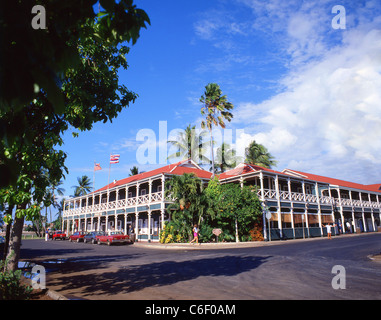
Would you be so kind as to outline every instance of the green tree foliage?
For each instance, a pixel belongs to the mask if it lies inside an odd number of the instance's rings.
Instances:
[[[125,55],[129,49],[121,43],[128,40],[134,43],[138,39],[140,29],[150,22],[144,11],[135,7],[132,0],[100,0],[100,13],[95,14],[93,7],[96,1],[92,0],[75,1],[41,0],[47,14],[47,30],[34,30],[31,26],[31,9],[35,3],[30,0],[24,1],[7,1],[2,8],[0,19],[0,27],[2,46],[2,60],[7,64],[1,64],[0,79],[0,204],[9,208],[16,208],[14,218],[9,213],[5,220],[13,225],[10,236],[8,267],[13,271],[17,266],[24,218],[31,220],[39,215],[40,203],[49,206],[52,202],[45,196],[50,181],[60,181],[67,169],[65,165],[66,154],[59,149],[63,142],[62,136],[70,128],[80,131],[90,130],[94,123],[112,121],[123,108],[134,102],[137,95],[118,82],[118,69],[128,67]],[[39,173],[47,172],[48,179]]]
[[[226,143],[222,143],[220,147],[217,149],[215,162],[217,165],[215,168],[216,173],[222,173],[229,169],[234,168],[235,168],[238,163],[241,159],[241,157],[236,156],[236,150],[230,147],[230,145]]]
[[[120,111],[118,100],[124,106],[135,97],[122,86],[118,86],[119,95],[115,93],[115,75],[117,66],[126,66],[126,60],[122,61],[127,49],[123,48],[116,54],[121,43],[125,41],[135,43],[139,37],[141,28],[150,23],[148,16],[143,10],[136,8],[132,0],[101,0],[96,7],[97,0],[42,0],[37,3],[45,8],[47,29],[32,29],[31,22],[33,16],[30,11],[35,4],[35,0],[5,1],[0,14],[0,31],[1,61],[7,61],[0,64],[0,143],[0,186],[15,185],[21,171],[20,164],[10,155],[14,152],[20,153],[20,146],[34,144],[36,126],[29,128],[28,115],[38,113],[47,118],[49,125],[54,125],[52,121],[64,118],[78,130],[89,129],[94,121],[112,119]],[[61,127],[55,126],[47,130],[53,135],[57,135]],[[82,77],[78,74],[75,82],[73,74],[81,71]],[[96,92],[97,84],[102,90]],[[114,104],[110,102],[114,99],[118,101]],[[104,94],[108,94],[108,98],[103,98]],[[99,8],[98,14],[93,10]],[[102,88],[105,84],[108,89]],[[107,70],[109,77],[105,75]]]
[[[130,168],[130,172],[129,176],[133,176],[139,174],[139,168],[136,166],[132,166],[134,167]]]
[[[187,173],[181,176],[174,176],[170,179],[166,181],[165,188],[166,188],[165,195],[167,197],[174,200],[172,204],[168,206],[167,211],[171,216],[172,225],[176,231],[176,235],[180,235],[182,240],[183,239],[187,240],[192,238],[192,229],[194,224],[198,224],[201,229],[203,222],[207,215],[211,213],[208,200],[209,200],[203,191],[204,187],[202,181],[192,173],[188,174]]]
[[[83,177],[77,177],[77,181],[78,185],[71,187],[75,189],[74,194],[75,197],[86,195],[87,193],[91,191],[92,187],[92,183],[89,177],[85,175],[81,176]]]
[[[214,227],[221,228],[223,232],[219,238],[227,241],[238,240],[248,240],[250,236],[250,232],[253,228],[255,223],[261,218],[262,212],[260,202],[253,188],[254,187],[230,183],[228,184],[220,184],[217,179],[215,179],[210,181],[208,186],[205,190],[207,194],[212,200],[215,213],[215,219],[211,223]]]
[[[210,161],[205,155],[206,150],[205,146],[204,138],[208,131],[202,131],[198,134],[196,131],[196,127],[189,124],[184,131],[179,132],[178,136],[176,140],[172,140],[166,141],[170,144],[179,150],[174,153],[169,155],[167,159],[171,159],[180,157],[182,159],[180,160],[191,159],[199,164],[206,163],[210,163]]]
[[[211,139],[210,144],[212,159],[212,172],[214,177],[214,155],[212,142],[213,138],[212,130],[213,126],[220,126],[221,128],[225,128],[225,122],[226,120],[230,122],[234,115],[229,111],[234,108],[233,104],[227,101],[227,96],[223,95],[219,85],[215,83],[209,83],[205,88],[204,94],[201,96],[200,101],[203,105],[201,109],[201,114],[206,117],[201,123],[202,129],[207,128],[210,132]]]
[[[221,241],[247,241],[251,239],[251,232],[254,228],[255,224],[260,221],[262,214],[262,208],[254,188],[250,186],[241,186],[238,184],[220,184],[217,177],[209,181],[208,186],[204,188],[200,179],[192,174],[185,174],[182,176],[175,176],[166,182],[166,196],[175,201],[168,207],[167,211],[171,216],[171,221],[167,223],[161,234],[160,238],[161,242],[182,242],[189,241],[192,237],[192,228],[195,223],[198,224],[200,231],[200,242],[214,241],[215,237],[212,232],[213,228],[222,228],[222,233],[219,238]]]
[[[266,168],[270,168],[276,165],[278,161],[275,161],[273,156],[268,152],[267,148],[262,145],[257,143],[254,141],[252,141],[249,146],[249,147],[245,149],[245,163],[261,166]]]

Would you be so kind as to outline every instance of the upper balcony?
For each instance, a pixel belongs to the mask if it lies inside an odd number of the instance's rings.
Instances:
[[[66,208],[63,212],[64,216],[72,215],[76,215],[88,213],[93,213],[102,212],[110,210],[114,210],[123,209],[128,207],[132,207],[160,202],[163,200],[163,192],[157,192],[155,193],[142,195],[135,197],[130,197],[126,199],[121,199],[116,201],[112,201],[91,205],[86,205],[86,203],[76,201],[72,203],[76,206],[73,208]]]
[[[323,205],[329,205],[365,208],[372,208],[381,209],[381,203],[374,201],[369,201],[354,199],[340,199],[332,197],[326,196],[319,196],[319,199],[316,195],[285,191],[279,191],[279,200],[284,201],[304,203],[318,204],[318,202]],[[263,189],[263,198],[262,195],[262,190],[258,188],[257,194],[260,199],[271,200],[278,200],[277,194],[277,190],[267,189]]]

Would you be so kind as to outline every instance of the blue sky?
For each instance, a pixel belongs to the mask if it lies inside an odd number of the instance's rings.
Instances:
[[[64,181],[65,195],[72,196],[77,177],[87,174],[92,180],[94,160],[104,169],[96,172],[95,187],[99,188],[107,184],[110,153],[120,153],[120,163],[112,165],[111,180],[127,177],[131,167],[137,165],[142,172],[165,165],[159,157],[159,147],[164,148],[167,136],[159,136],[159,126],[165,124],[168,135],[173,129],[184,129],[189,123],[200,127],[201,118],[199,99],[208,83],[216,82],[234,105],[234,120],[226,126],[232,134],[232,145],[242,151],[253,139],[265,145],[278,161],[277,170],[288,168],[366,184],[381,183],[381,5],[380,1],[319,1],[243,0],[177,1],[135,0],[136,5],[147,12],[151,20],[151,26],[141,32],[141,36],[128,55],[129,69],[120,71],[120,82],[139,95],[135,103],[123,111],[113,123],[95,125],[92,131],[81,133],[78,138],[72,138],[70,133],[65,135],[64,151],[68,154],[66,164],[70,172]],[[149,164],[136,158],[144,143],[136,138],[138,133],[150,132],[156,136],[156,160]],[[345,29],[333,29],[331,20],[337,15],[331,11],[336,4],[345,7]]]

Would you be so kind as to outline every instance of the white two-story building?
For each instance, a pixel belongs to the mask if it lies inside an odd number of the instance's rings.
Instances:
[[[264,236],[268,239],[270,230],[272,239],[291,239],[305,237],[318,237],[326,235],[325,225],[336,223],[335,232],[369,232],[376,231],[380,225],[381,215],[381,184],[373,185],[364,185],[292,170],[286,169],[281,172],[249,164],[240,164],[236,168],[223,173],[219,177],[221,183],[238,183],[256,186],[257,193],[265,208],[264,213],[271,212],[271,217],[269,221],[265,220],[264,227]],[[160,232],[166,220],[171,219],[166,209],[172,200],[164,198],[164,191],[165,181],[172,176],[192,172],[206,183],[211,179],[211,173],[206,171],[189,159],[178,163],[169,165],[147,172],[116,181],[98,190],[87,195],[66,200],[63,213],[63,228],[68,234],[75,231],[120,230],[126,233],[134,232],[138,241],[158,241]]]

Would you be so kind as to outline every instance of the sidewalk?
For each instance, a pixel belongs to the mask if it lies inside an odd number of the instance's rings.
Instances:
[[[212,250],[240,248],[261,247],[265,246],[280,245],[289,244],[302,241],[306,241],[329,240],[326,236],[324,237],[302,238],[285,240],[263,241],[238,242],[230,242],[208,243],[191,244],[187,243],[172,243],[164,244],[157,242],[135,242],[134,245],[135,246],[154,249],[168,249],[203,250]],[[362,233],[358,234],[354,233],[350,234],[342,234],[338,236],[333,236],[331,240],[338,239],[348,237],[354,237],[364,235],[370,235],[378,232],[370,232],[368,233]]]

